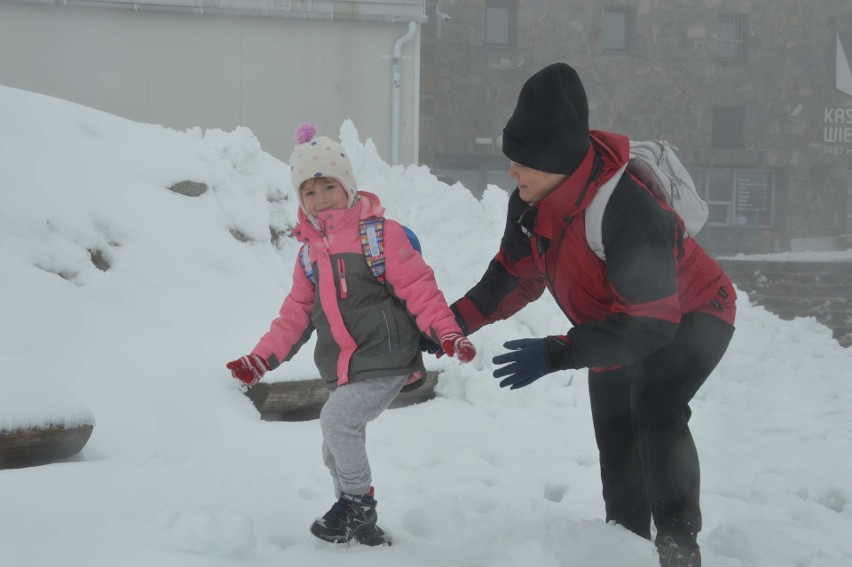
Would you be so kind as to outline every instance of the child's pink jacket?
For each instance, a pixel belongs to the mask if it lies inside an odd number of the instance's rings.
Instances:
[[[378,283],[366,263],[359,235],[360,220],[385,214],[377,196],[361,191],[359,200],[351,208],[322,211],[317,218],[320,228],[315,227],[301,210],[294,235],[300,242],[307,243],[316,284],[307,277],[300,261],[296,258],[292,286],[268,332],[262,337],[252,352],[261,356],[274,368],[292,357],[316,329],[318,334],[314,357],[321,376],[327,382],[340,385],[362,377],[405,375],[424,370],[419,344],[421,333],[436,342],[447,333],[461,331],[436,282],[433,272],[411,245],[400,224],[390,219],[384,221],[385,286]]]

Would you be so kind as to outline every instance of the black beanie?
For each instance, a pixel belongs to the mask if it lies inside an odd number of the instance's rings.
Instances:
[[[589,147],[588,102],[582,82],[574,69],[565,63],[554,63],[540,70],[528,79],[521,90],[515,110],[503,131],[502,152],[512,161],[531,168],[550,173],[570,174],[577,168],[586,155]]]

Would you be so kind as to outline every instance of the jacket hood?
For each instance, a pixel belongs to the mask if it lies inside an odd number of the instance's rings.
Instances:
[[[628,137],[624,135],[602,131],[595,130],[590,133],[593,148],[598,152],[603,161],[603,168],[601,172],[604,181],[609,178],[612,174],[623,166],[629,159],[630,146]]]

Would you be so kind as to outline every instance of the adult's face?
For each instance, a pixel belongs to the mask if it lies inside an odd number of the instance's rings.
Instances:
[[[534,169],[511,161],[508,176],[516,181],[519,191],[519,195],[522,200],[530,204],[536,203],[545,197],[560,185],[567,176],[563,174],[550,173]]]

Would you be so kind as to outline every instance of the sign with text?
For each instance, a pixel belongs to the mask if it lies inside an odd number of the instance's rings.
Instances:
[[[824,152],[831,155],[843,155],[852,154],[852,107],[846,108],[828,108],[824,109],[824,125],[823,132]]]
[[[770,226],[772,222],[772,174],[765,170],[757,170],[739,169],[736,174],[736,210],[737,224],[741,226]]]

